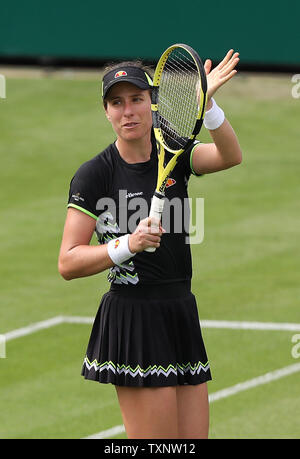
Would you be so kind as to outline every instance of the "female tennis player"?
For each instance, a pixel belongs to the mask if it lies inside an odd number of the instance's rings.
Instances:
[[[192,268],[190,247],[186,240],[186,231],[176,232],[171,224],[166,232],[162,227],[152,226],[148,214],[157,176],[157,149],[152,129],[151,102],[151,77],[149,71],[139,62],[124,62],[106,70],[103,79],[103,102],[106,115],[116,135],[116,141],[95,157],[82,165],[71,180],[67,214],[59,258],[59,271],[65,280],[89,276],[109,269],[110,290],[103,296],[95,319],[83,364],[82,375],[87,379],[115,385],[128,438],[208,438],[209,410],[207,383],[211,378],[210,368],[201,332],[196,301],[191,291]],[[208,98],[204,123],[212,138],[209,144],[196,143],[172,172],[170,185],[166,190],[166,199],[179,198],[182,202],[187,196],[187,185],[191,174],[198,176],[233,167],[241,162],[241,150],[234,130],[213,97],[217,90],[235,75],[239,55],[230,50],[220,64],[212,70],[211,60],[205,62],[208,86]],[[100,244],[96,246],[89,244],[95,230]],[[143,219],[137,210],[142,208],[147,204]],[[155,247],[157,251],[150,253],[144,250],[149,247]]]

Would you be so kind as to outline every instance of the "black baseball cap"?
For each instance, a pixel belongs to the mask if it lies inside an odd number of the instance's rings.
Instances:
[[[102,96],[104,100],[109,90],[114,84],[121,82],[127,82],[131,83],[144,90],[151,89],[153,85],[151,77],[142,69],[138,67],[134,66],[121,66],[118,68],[116,68],[110,71],[103,77],[102,86]]]

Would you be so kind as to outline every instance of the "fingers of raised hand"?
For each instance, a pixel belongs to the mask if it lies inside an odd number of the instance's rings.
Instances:
[[[216,67],[219,71],[221,76],[226,76],[235,68],[239,61],[239,53],[237,52],[233,53],[233,50],[230,50],[225,57],[221,63]]]
[[[207,59],[204,64],[204,69],[207,76],[210,73],[212,65],[212,61],[209,59]]]
[[[234,50],[232,49],[230,49],[227,53],[223,59],[218,65],[216,68],[217,68],[220,70],[222,69],[234,59],[240,54],[236,52],[234,54]]]
[[[237,52],[234,53],[233,50],[230,50],[225,57],[217,67],[211,72],[212,80],[217,87],[219,87],[233,77],[237,72],[235,68],[239,61],[239,53]]]

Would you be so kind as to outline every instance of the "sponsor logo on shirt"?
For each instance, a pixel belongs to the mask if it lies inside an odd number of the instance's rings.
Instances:
[[[172,178],[169,178],[166,183],[166,188],[168,188],[176,184],[176,180]]]
[[[126,197],[126,199],[138,196],[142,196],[143,194],[143,192],[138,192],[130,193],[131,192],[127,193],[125,197]]]
[[[76,192],[78,193],[72,195],[72,198],[76,201],[80,201],[84,202],[85,201],[83,197],[81,197],[79,192]]]

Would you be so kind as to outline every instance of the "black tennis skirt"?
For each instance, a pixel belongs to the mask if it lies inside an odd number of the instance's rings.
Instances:
[[[202,337],[195,296],[190,292],[190,282],[179,282],[157,286],[112,286],[110,291],[103,296],[93,326],[87,350],[82,369],[82,375],[87,379],[122,386],[148,387],[171,386],[188,384],[193,385],[203,383],[211,379],[210,367]]]

